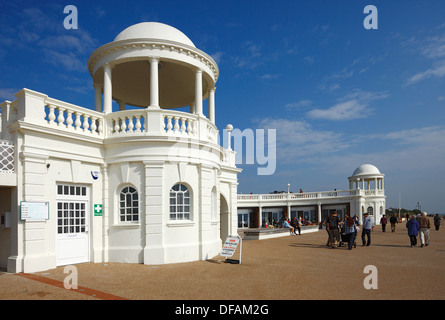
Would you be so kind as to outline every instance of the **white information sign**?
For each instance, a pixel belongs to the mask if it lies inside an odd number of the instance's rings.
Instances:
[[[26,202],[22,201],[20,207],[21,220],[34,221],[39,221],[48,220],[49,218],[49,203],[47,202]]]
[[[236,236],[228,236],[223,246],[222,253],[219,255],[227,257],[232,257],[234,254],[240,241],[242,241],[240,237],[238,235]],[[242,243],[240,247],[240,252],[239,263],[241,263],[241,253]]]

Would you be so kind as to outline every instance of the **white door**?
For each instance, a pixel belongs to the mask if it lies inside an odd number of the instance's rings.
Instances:
[[[88,188],[84,186],[64,185],[58,185],[57,214],[57,228],[56,251],[56,262],[57,266],[80,263],[89,262],[89,248],[88,221],[89,213]]]

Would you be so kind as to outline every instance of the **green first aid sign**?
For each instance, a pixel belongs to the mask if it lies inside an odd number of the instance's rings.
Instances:
[[[103,213],[102,204],[94,204],[94,216],[102,216]]]

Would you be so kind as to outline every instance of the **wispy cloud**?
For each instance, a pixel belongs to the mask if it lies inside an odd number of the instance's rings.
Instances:
[[[267,118],[258,122],[258,128],[271,129],[276,129],[277,139],[276,145],[277,147],[277,157],[281,164],[292,164],[304,162],[315,156],[324,154],[325,155],[343,150],[349,147],[348,143],[344,141],[342,134],[332,131],[317,131],[308,123],[304,121],[279,118]]]
[[[84,29],[70,30],[64,29],[62,25],[63,21],[59,17],[55,17],[56,11],[52,10],[45,10],[35,7],[28,7],[19,12],[17,16],[17,22],[13,28],[0,30],[0,39],[3,44],[18,43],[22,50],[30,52],[37,49],[41,55],[43,62],[64,68],[68,71],[74,71],[87,72],[86,61],[89,55],[99,44],[97,40],[93,38],[89,32]],[[14,40],[18,39],[21,41]]]
[[[440,78],[445,76],[445,60],[444,60],[439,63],[435,65],[435,66],[424,71],[416,74],[412,76],[407,80],[406,85],[410,85],[421,81],[429,78],[436,77]]]
[[[371,112],[365,105],[354,99],[348,101],[339,103],[329,108],[325,109],[315,109],[308,112],[307,115],[309,118],[316,119],[332,120],[336,121],[341,120],[350,120],[362,118],[366,118]]]
[[[407,79],[405,85],[411,85],[430,78],[441,78],[445,76],[445,34],[443,34],[442,27],[440,26],[430,32],[437,32],[438,29],[441,34],[436,34],[426,37],[426,39],[418,39],[411,37],[407,42],[406,40],[405,45],[413,48],[424,57],[428,59],[432,62],[432,66],[424,71],[418,72]]]
[[[337,121],[351,120],[365,118],[372,114],[373,110],[369,106],[372,101],[388,97],[388,94],[384,92],[371,92],[359,90],[356,90],[344,96],[337,104],[325,109],[314,109],[306,113],[306,116],[312,119],[319,119]]]
[[[262,50],[261,46],[251,41],[246,41],[242,46],[244,53],[240,56],[234,57],[234,65],[240,68],[253,70],[264,63],[263,59],[261,59],[261,50]]]
[[[298,109],[298,108],[310,106],[312,103],[312,101],[307,99],[303,99],[296,102],[286,104],[285,107],[285,108],[290,109]]]
[[[265,80],[271,80],[279,78],[279,75],[277,74],[264,74],[260,76],[260,79]]]

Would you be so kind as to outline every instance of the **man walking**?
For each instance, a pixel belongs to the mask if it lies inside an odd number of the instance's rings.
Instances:
[[[394,216],[396,215],[392,215],[390,219],[391,227],[391,232],[395,232],[396,227],[396,223],[398,223],[398,219]]]
[[[420,237],[421,245],[420,247],[427,246],[429,245],[430,231],[430,220],[427,216],[427,212],[423,212],[419,220],[420,228],[419,233]]]
[[[335,210],[328,219],[326,225],[328,229],[331,248],[337,248],[340,238],[339,228],[340,226],[341,220],[338,216],[338,214]]]
[[[385,232],[386,229],[387,219],[385,216],[386,215],[383,215],[380,221],[382,228],[382,232]]]
[[[367,212],[364,215],[363,224],[362,237],[361,235],[363,246],[370,246],[371,242],[371,231],[374,225],[374,222]],[[367,241],[365,240],[365,236],[367,237]]]

